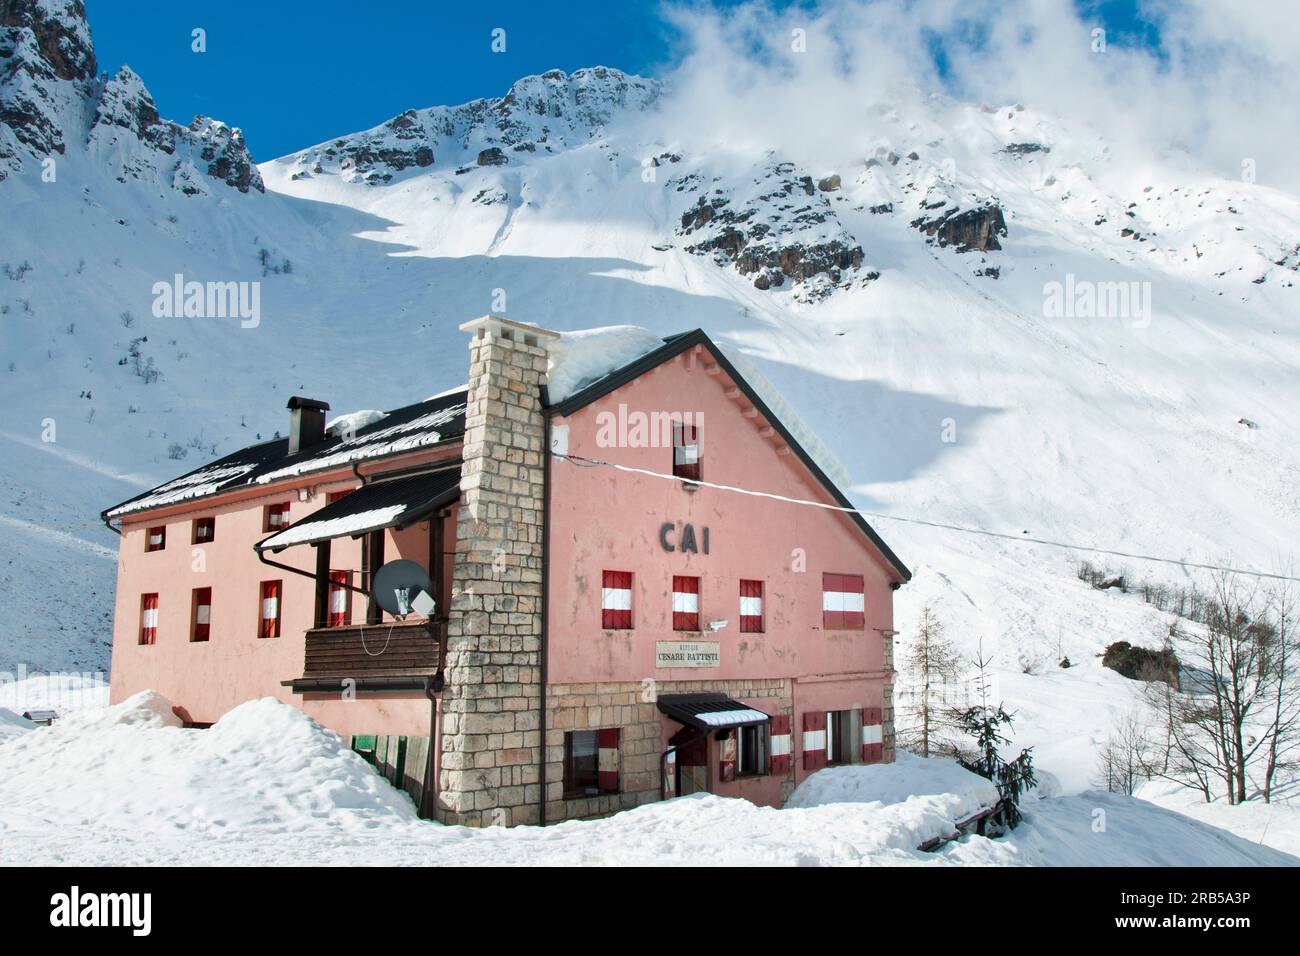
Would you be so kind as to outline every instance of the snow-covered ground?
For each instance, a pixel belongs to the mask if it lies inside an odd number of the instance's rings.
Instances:
[[[142,78],[127,73],[101,88],[90,67],[85,91],[64,83],[38,102],[63,143],[54,180],[0,125],[0,160],[11,147],[0,189],[0,409],[0,671],[107,672],[117,538],[98,521],[100,509],[286,427],[285,397],[302,393],[330,401],[335,411],[399,407],[464,380],[467,354],[459,323],[491,310],[562,331],[630,324],[664,335],[699,327],[756,368],[847,468],[849,493],[916,576],[895,598],[901,661],[923,605],[931,604],[965,655],[989,654],[996,696],[1018,715],[1013,733],[1070,796],[1096,785],[1096,750],[1138,689],[1098,663],[1107,643],[1157,644],[1169,621],[1134,597],[1093,590],[1073,575],[1079,557],[1174,586],[1195,580],[1184,567],[1050,548],[1036,538],[1277,571],[1292,562],[1300,525],[1298,270],[1300,266],[1300,201],[1293,193],[1197,162],[1179,149],[1140,157],[1109,148],[1104,130],[1027,105],[960,102],[901,84],[872,96],[854,88],[831,144],[767,143],[691,122],[655,81],[597,70],[522,79],[508,99],[432,108],[252,168],[268,192],[222,182],[192,163],[196,140],[218,136],[240,167],[239,145],[220,124],[200,123],[173,154],[129,135],[151,106]],[[730,210],[744,229],[765,224],[792,255],[847,242],[864,254],[835,284],[825,274],[762,289],[725,254],[692,252]],[[260,283],[259,319],[155,317],[155,285],[185,280]],[[963,252],[930,244],[913,220],[996,202],[1007,220],[1001,249]],[[1134,309],[1096,316],[1049,308],[1049,290],[1067,283],[1138,282]],[[682,219],[705,198],[720,214],[688,232]],[[1019,541],[917,525],[900,517],[989,530]],[[67,41],[85,49],[91,32],[71,20]],[[502,148],[503,163],[477,161],[486,147]],[[799,185],[839,175],[831,192]],[[708,809],[761,821],[760,810]],[[1153,811],[1125,801],[1119,818]],[[17,82],[50,72],[11,70]]]
[[[1006,839],[965,838],[934,854],[915,849],[996,798],[989,783],[948,762],[901,755],[897,764],[829,769],[806,780],[788,809],[760,808],[741,800],[699,795],[658,803],[601,820],[532,828],[474,830],[419,821],[407,795],[393,789],[338,738],[295,709],[270,699],[244,703],[207,730],[180,729],[165,699],[146,692],[116,706],[87,710],[0,743],[0,864],[469,865],[1085,865],[1294,865],[1300,860],[1140,800],[1097,794],[1030,800],[1025,823]]]

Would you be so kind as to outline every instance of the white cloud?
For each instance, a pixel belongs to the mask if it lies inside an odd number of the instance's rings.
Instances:
[[[1300,185],[1294,160],[1300,137],[1294,114],[1300,95],[1300,31],[1292,13],[1266,1],[1146,0],[1140,15],[1159,24],[1160,50],[1127,47],[1117,41],[1120,25],[1080,16],[1070,0],[837,0],[797,9],[778,10],[758,3],[725,8],[696,5],[665,7],[665,16],[682,35],[679,60],[669,76],[673,88],[665,103],[665,137],[700,137],[741,147],[774,146],[793,158],[826,163],[863,155],[878,141],[880,106],[907,111],[935,92],[994,105],[1022,103],[1071,124],[1086,124],[1119,154],[1147,157],[1186,155],[1211,173],[1235,180],[1246,157],[1256,160],[1259,183],[1293,189]],[[1106,52],[1093,52],[1093,28],[1108,29]],[[948,63],[944,76],[935,68],[931,51],[939,48]],[[805,30],[806,53],[792,50],[795,29]]]

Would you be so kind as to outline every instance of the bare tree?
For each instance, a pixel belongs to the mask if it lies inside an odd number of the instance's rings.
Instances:
[[[1269,667],[1273,674],[1272,694],[1268,705],[1270,724],[1265,734],[1263,786],[1264,802],[1272,802],[1274,780],[1279,769],[1293,769],[1296,765],[1296,754],[1300,745],[1300,662],[1297,658],[1295,645],[1296,601],[1293,588],[1284,582],[1272,591],[1270,602],[1275,625],[1270,651]]]
[[[1110,733],[1099,754],[1099,771],[1101,775],[1101,782],[1109,792],[1123,793],[1131,796],[1142,782],[1150,777],[1148,770],[1151,747],[1141,715],[1137,712],[1129,712],[1120,719]]]
[[[1148,696],[1163,724],[1164,742],[1148,768],[1155,774],[1198,789],[1209,802],[1213,797],[1216,782],[1221,783],[1231,804],[1240,804],[1249,798],[1250,770],[1263,758],[1285,759],[1294,747],[1295,713],[1294,682],[1286,673],[1294,667],[1290,611],[1286,611],[1288,633],[1285,641],[1269,616],[1271,598],[1256,585],[1245,585],[1237,575],[1223,573],[1216,578],[1204,609],[1203,624],[1183,635],[1183,660],[1187,677],[1180,691],[1149,685]]]
[[[942,703],[936,704],[935,696],[942,694],[942,686],[954,681],[961,670],[961,659],[952,643],[944,636],[945,628],[931,607],[927,605],[921,609],[917,638],[905,656],[905,664],[916,679],[916,689],[909,697],[907,708],[918,724],[912,734],[922,756],[929,757],[934,736],[947,723],[946,710]]]

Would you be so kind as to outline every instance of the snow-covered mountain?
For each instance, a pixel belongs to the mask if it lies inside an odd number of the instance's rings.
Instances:
[[[4,542],[0,667],[106,668],[116,539],[98,523],[98,511],[149,485],[284,428],[284,399],[297,392],[330,401],[336,412],[398,406],[463,381],[466,352],[457,323],[491,310],[560,330],[633,323],[663,334],[699,327],[748,356],[847,466],[853,498],[868,510],[1011,535],[1275,570],[1290,559],[1300,523],[1300,447],[1289,432],[1300,414],[1297,337],[1300,201],[1288,192],[1217,176],[1176,151],[1120,162],[1097,132],[1027,105],[963,103],[901,87],[850,131],[841,154],[810,159],[799,150],[723,140],[673,107],[671,86],[603,67],[523,78],[501,98],[407,111],[384,124],[254,166],[237,129],[201,117],[186,126],[161,119],[142,80],[127,69],[100,77],[80,0],[0,0],[0,322],[5,342],[0,363],[0,529]],[[881,519],[874,523],[917,576],[897,597],[904,642],[923,603],[932,602],[962,646],[991,653],[1023,742],[1039,744],[1039,762],[1076,790],[1092,778],[1091,750],[1133,689],[1094,657],[1110,641],[1156,642],[1163,618],[1135,597],[1091,590],[1073,574],[1080,552]],[[182,281],[260,282],[257,319],[155,316],[156,287]],[[1184,583],[1179,567],[1091,555],[1093,562],[1156,581]]]

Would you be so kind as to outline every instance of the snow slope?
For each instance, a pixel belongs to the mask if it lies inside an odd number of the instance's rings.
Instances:
[[[419,821],[407,796],[393,789],[333,734],[293,708],[268,698],[240,705],[207,730],[179,729],[167,701],[146,691],[114,707],[91,710],[0,744],[0,864],[469,865],[821,865],[1074,864],[1293,865],[1294,858],[1140,801],[1102,795],[1033,801],[1026,823],[1008,840],[969,837],[933,855],[914,848],[989,801],[990,784],[948,763],[904,756],[899,764],[823,772],[804,783],[799,809],[758,808],[743,800],[697,795],[645,806],[602,820],[533,828],[475,830]],[[1094,805],[1107,811],[1107,829],[1097,834],[1091,827]]]
[[[56,181],[42,180],[41,151],[1,130],[11,161],[1,187],[0,277],[0,538],[3,542],[0,668],[105,669],[116,539],[98,523],[97,512],[155,483],[285,428],[284,399],[297,392],[328,400],[336,411],[397,407],[464,380],[466,352],[457,324],[491,310],[562,331],[629,324],[663,335],[699,327],[756,366],[848,469],[851,497],[867,510],[1030,537],[1277,570],[1293,557],[1300,517],[1295,269],[1300,265],[1300,200],[1285,191],[1223,178],[1183,158],[1119,164],[1097,131],[1025,106],[962,103],[901,88],[845,135],[842,154],[810,159],[712,138],[709,129],[678,124],[664,85],[604,68],[523,79],[503,98],[411,111],[385,124],[244,170],[230,127],[152,122],[142,81],[121,75],[114,95],[85,67],[65,81],[49,63],[45,124],[60,134]],[[1141,602],[1091,590],[1072,574],[1080,554],[1022,541],[976,536],[877,517],[871,520],[917,576],[896,597],[902,651],[922,605],[931,602],[965,652],[992,656],[997,695],[1020,714],[1016,734],[1071,793],[1095,783],[1094,752],[1116,715],[1131,706],[1133,686],[1099,667],[1097,653],[1115,639],[1154,644],[1166,622]],[[153,317],[154,284],[185,280],[261,282],[260,320]],[[1144,282],[1127,314],[1056,315],[1048,302],[1055,283]],[[1179,567],[1091,557],[1132,574],[1176,584],[1190,579]],[[81,38],[73,0],[29,0],[37,9],[60,8]]]

